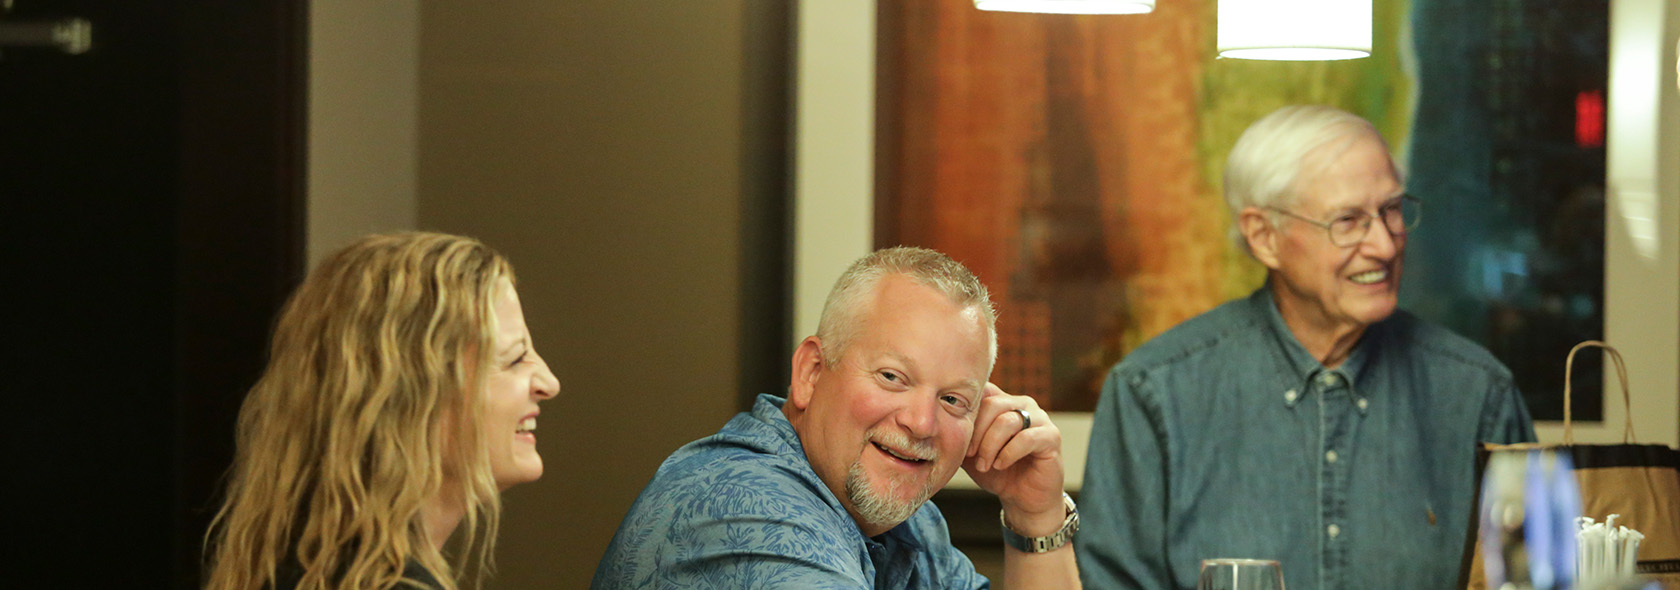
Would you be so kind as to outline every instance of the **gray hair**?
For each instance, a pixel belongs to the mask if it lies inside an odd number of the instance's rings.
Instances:
[[[1224,173],[1224,195],[1232,220],[1230,236],[1239,248],[1252,255],[1239,223],[1241,212],[1248,207],[1286,208],[1295,204],[1298,191],[1314,174],[1308,170],[1310,156],[1322,148],[1336,144],[1345,145],[1364,135],[1384,141],[1376,128],[1366,119],[1334,107],[1319,105],[1295,105],[1281,108],[1256,121],[1247,128],[1229,152]]]
[[[930,249],[900,246],[876,251],[856,261],[839,277],[827,298],[819,320],[817,335],[822,344],[825,367],[832,367],[843,355],[846,348],[857,335],[864,315],[871,310],[875,288],[884,276],[899,275],[941,293],[954,303],[964,308],[977,308],[984,318],[990,354],[988,366],[995,362],[997,352],[996,313],[987,289],[969,269],[944,254]]]

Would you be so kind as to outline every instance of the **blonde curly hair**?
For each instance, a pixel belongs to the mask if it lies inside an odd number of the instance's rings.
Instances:
[[[424,567],[448,588],[456,588],[454,571],[466,569],[474,556],[479,580],[490,570],[501,505],[480,423],[484,380],[497,329],[494,308],[503,280],[514,281],[513,269],[502,255],[474,239],[435,233],[414,232],[366,237],[324,259],[289,299],[275,327],[267,368],[245,399],[238,418],[237,447],[224,502],[206,535],[209,590],[275,587],[281,565],[302,569],[297,589],[390,588],[404,582],[404,569],[412,563]],[[453,570],[426,532],[422,509],[437,498],[449,498],[465,509],[460,550]]]

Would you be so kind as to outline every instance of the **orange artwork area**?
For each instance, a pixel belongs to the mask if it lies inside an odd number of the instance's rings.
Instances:
[[[897,3],[903,44],[918,44],[899,68],[895,86],[906,125],[897,135],[896,193],[895,233],[882,241],[926,246],[948,252],[975,270],[992,291],[999,310],[1000,354],[993,380],[1007,390],[1036,397],[1041,405],[1059,410],[1092,410],[1106,370],[1141,342],[1231,297],[1224,203],[1201,176],[1197,158],[1197,93],[1205,41],[1203,6],[1187,2],[1162,3],[1149,20],[1052,17],[978,12],[965,0]]]

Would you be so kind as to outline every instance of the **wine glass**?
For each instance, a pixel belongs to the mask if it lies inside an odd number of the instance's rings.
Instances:
[[[1203,559],[1201,566],[1197,590],[1284,590],[1284,583],[1279,562],[1272,560],[1232,558]]]

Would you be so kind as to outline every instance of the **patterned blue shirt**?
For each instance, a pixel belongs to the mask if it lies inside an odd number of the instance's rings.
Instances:
[[[685,445],[664,462],[634,504],[614,536],[593,578],[592,589],[643,588],[703,588],[707,589],[796,588],[889,589],[988,588],[990,584],[950,542],[945,521],[932,502],[925,503],[909,520],[875,538],[865,538],[853,519],[809,465],[799,439],[781,409],[784,399],[760,394],[751,413],[739,413],[715,435]]]
[[[1232,301],[1176,327],[1132,352],[1110,372],[1096,411],[1081,497],[1082,527],[1076,551],[1086,589],[1194,589],[1201,559],[1222,557],[1280,560],[1289,590],[1374,589],[1437,590],[1456,586],[1474,507],[1474,454],[1478,440],[1504,443],[1535,440],[1531,420],[1508,370],[1485,350],[1466,339],[1402,311],[1368,328],[1342,367],[1323,368],[1287,330],[1267,287],[1245,299]]]

